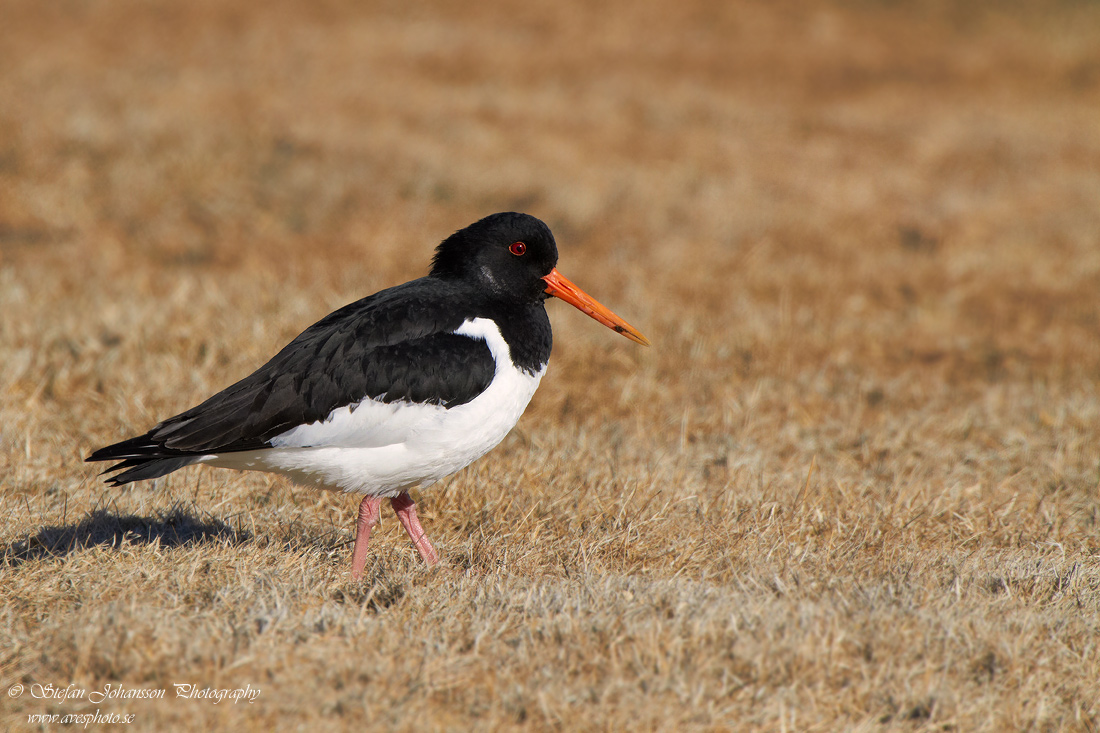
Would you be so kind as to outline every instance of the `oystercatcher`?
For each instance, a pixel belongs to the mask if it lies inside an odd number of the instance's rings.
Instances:
[[[361,577],[371,531],[386,497],[424,561],[433,565],[439,557],[422,530],[409,490],[429,485],[475,461],[499,443],[517,422],[545,373],[553,337],[543,301],[555,295],[633,341],[648,346],[646,337],[557,272],[557,247],[551,231],[540,219],[521,213],[497,213],[454,233],[438,246],[428,276],[377,293],[340,308],[304,331],[257,371],[191,409],[161,422],[145,434],[97,450],[86,461],[120,461],[102,473],[122,471],[106,480],[113,486],[159,477],[192,464],[280,473],[298,483],[364,495],[359,510],[352,565],[352,577]]]

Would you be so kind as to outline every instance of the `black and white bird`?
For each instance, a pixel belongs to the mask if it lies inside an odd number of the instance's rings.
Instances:
[[[438,562],[438,555],[421,528],[409,490],[428,486],[473,462],[497,445],[517,422],[544,376],[553,340],[543,301],[555,295],[638,344],[649,344],[643,335],[561,275],[556,268],[558,255],[553,234],[541,220],[522,213],[497,213],[454,233],[438,246],[428,276],[371,295],[335,311],[304,331],[258,370],[195,407],[162,422],[143,435],[94,451],[87,461],[120,461],[103,473],[122,471],[107,479],[112,486],[159,477],[192,464],[279,473],[300,484],[362,494],[351,571],[356,579],[362,575],[370,533],[386,497],[426,564]]]

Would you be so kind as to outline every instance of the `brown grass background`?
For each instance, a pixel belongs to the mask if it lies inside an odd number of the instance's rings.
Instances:
[[[26,730],[31,713],[96,711],[136,715],[129,729],[668,730],[1100,730],[1100,6],[1093,2],[556,2],[137,2],[8,0],[0,29],[0,531],[0,726]],[[562,271],[645,332],[655,345],[640,349],[558,302],[549,304],[557,341],[549,373],[520,425],[491,455],[416,498],[444,562],[427,571],[389,513],[375,536],[364,583],[348,579],[355,499],[300,489],[274,477],[201,468],[110,491],[81,460],[90,450],[146,429],[251,371],[306,326],[343,303],[422,274],[439,239],[490,212],[512,208],[544,217],[558,236]],[[172,700],[59,703],[32,699],[31,684],[78,685],[261,687],[255,705]]]

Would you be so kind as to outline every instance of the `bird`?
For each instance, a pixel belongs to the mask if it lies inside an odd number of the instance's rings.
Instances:
[[[646,337],[557,271],[558,249],[550,228],[536,216],[506,211],[489,215],[445,238],[436,248],[428,275],[378,292],[336,310],[305,330],[256,371],[194,407],[160,422],[146,433],[96,450],[85,461],[118,461],[101,473],[111,487],[160,477],[195,464],[282,474],[297,484],[361,495],[350,571],[354,579],[362,578],[370,535],[386,498],[425,564],[434,565],[440,558],[420,523],[409,491],[426,488],[473,462],[499,444],[519,420],[545,374],[552,347],[552,331],[544,303],[551,297],[560,298],[633,342],[648,346]]]

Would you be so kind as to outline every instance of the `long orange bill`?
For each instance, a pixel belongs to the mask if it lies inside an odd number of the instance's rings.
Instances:
[[[557,269],[553,268],[550,273],[542,278],[547,284],[546,292],[567,302],[601,323],[637,343],[648,346],[649,342],[640,332],[583,291],[560,273]]]

